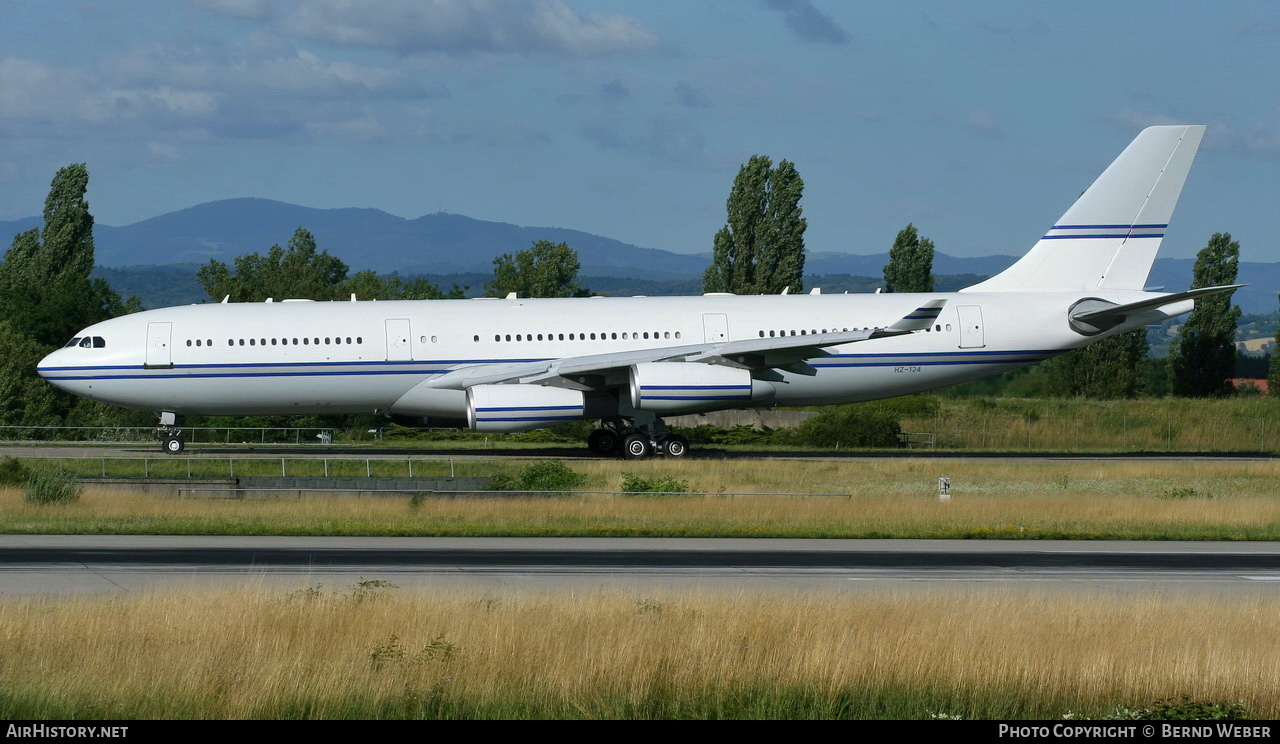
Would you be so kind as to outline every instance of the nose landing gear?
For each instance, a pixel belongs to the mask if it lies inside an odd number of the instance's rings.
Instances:
[[[156,431],[157,437],[161,441],[163,451],[169,454],[179,454],[185,450],[185,442],[182,436],[180,425],[181,421],[177,414],[170,412],[161,412],[160,421]]]

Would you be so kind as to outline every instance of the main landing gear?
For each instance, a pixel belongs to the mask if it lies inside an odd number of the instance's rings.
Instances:
[[[185,451],[185,442],[182,436],[179,417],[175,414],[170,412],[161,412],[160,421],[156,433],[162,444],[162,448],[166,453],[175,455]]]
[[[661,419],[654,418],[650,423],[635,426],[634,420],[612,419],[603,421],[603,427],[592,432],[587,442],[590,451],[602,456],[616,456],[620,454],[624,459],[640,460],[653,455],[661,455],[669,457],[684,457],[690,452],[689,441],[680,435],[668,433]]]

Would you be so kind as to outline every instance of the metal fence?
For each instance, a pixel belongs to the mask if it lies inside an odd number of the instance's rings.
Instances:
[[[182,427],[184,438],[189,444],[330,444],[334,429],[317,427]],[[54,441],[87,442],[144,443],[157,441],[156,427],[66,426],[0,426],[0,441]],[[365,432],[370,440],[381,439],[381,429],[373,429]]]

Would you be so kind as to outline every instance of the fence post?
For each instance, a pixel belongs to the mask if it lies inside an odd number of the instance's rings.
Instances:
[[[323,458],[324,472],[324,477],[329,478],[329,465],[328,458]]]
[[[229,457],[228,459],[229,469],[229,477],[233,479],[235,478],[234,471],[234,459]]]
[[[411,480],[414,476],[413,471],[413,463],[411,455],[407,460],[408,464],[408,476]]]
[[[143,458],[144,464],[144,477],[149,477],[149,459],[145,457]]]
[[[366,457],[366,477],[371,477],[371,468],[370,459]]]
[[[285,458],[281,457],[281,478],[286,477],[286,467]]]

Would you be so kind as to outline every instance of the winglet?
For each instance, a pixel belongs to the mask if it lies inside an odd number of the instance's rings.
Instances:
[[[879,329],[873,334],[872,338],[904,334],[925,329],[931,327],[937,319],[947,301],[942,299],[928,301],[910,313],[886,328]]]

